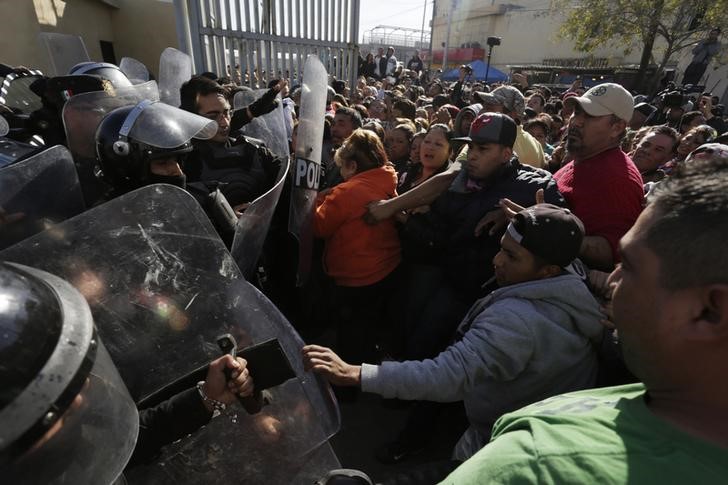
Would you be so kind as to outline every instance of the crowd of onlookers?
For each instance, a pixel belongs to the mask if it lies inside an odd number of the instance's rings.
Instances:
[[[706,433],[705,423],[685,422],[678,411],[657,412],[638,385],[546,402],[499,421],[502,416],[561,393],[643,381],[649,396],[677,388],[694,397],[689,380],[700,373],[677,369],[668,362],[681,347],[697,362],[725,365],[728,305],[725,257],[717,233],[724,228],[728,147],[723,108],[710,92],[687,93],[672,85],[651,98],[610,82],[586,88],[579,80],[563,91],[529,83],[526,75],[517,72],[510,83],[473,82],[465,65],[455,83],[429,78],[416,54],[404,67],[389,48],[363,58],[355,86],[334,78],[327,88],[320,184],[311,225],[316,239],[311,276],[303,289],[270,280],[279,273],[269,273],[261,283],[311,342],[327,342],[311,328],[336,334],[330,349],[316,344],[303,348],[305,366],[329,378],[341,400],[357,399],[351,387],[403,400],[416,400],[399,435],[376,453],[386,463],[400,462],[426,446],[444,402],[465,402],[461,434],[451,461],[430,470],[439,479],[467,459],[453,483],[537,479],[541,449],[553,454],[543,463],[554,482],[601,481],[609,467],[598,460],[613,454],[622,471],[634,445],[647,456],[658,425],[643,416],[672,423],[678,448],[697,435],[707,455],[726,457],[727,433]],[[182,85],[182,109],[217,122],[218,132],[208,140],[189,142],[184,158],[165,158],[170,167],[152,169],[140,185],[161,181],[218,183],[238,215],[276,180],[280,161],[237,131],[241,125],[274,109],[274,95],[281,93],[292,161],[296,156],[301,88],[273,81],[265,101],[246,108],[244,121],[230,110],[240,80],[206,74]],[[599,425],[612,426],[622,415],[637,437],[626,445],[608,437],[601,452],[585,458],[579,446],[599,448]],[[698,404],[719,409],[728,393],[724,384],[705,380]],[[699,471],[706,480],[726,465],[709,460]],[[586,417],[583,437],[578,432],[581,408],[605,413]],[[705,400],[704,387],[716,385],[716,408]],[[562,444],[574,459],[559,463],[553,457]],[[702,258],[713,251],[717,270],[706,269]],[[614,403],[625,401],[632,407],[615,417]],[[661,313],[673,304],[668,294],[680,302],[672,316]],[[681,223],[698,246],[676,233]],[[665,335],[683,328],[685,343]],[[705,293],[680,291],[711,286]],[[593,468],[577,470],[581,458]],[[691,210],[693,198],[704,215]],[[654,329],[635,330],[642,322]],[[652,462],[641,471],[658,469]]]

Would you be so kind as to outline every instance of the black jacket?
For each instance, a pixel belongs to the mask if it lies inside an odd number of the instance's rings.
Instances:
[[[127,465],[127,469],[149,461],[157,456],[163,446],[194,432],[209,422],[212,416],[203,403],[196,388],[191,388],[154,407],[139,411],[139,436],[132,457]]]
[[[405,257],[413,253],[421,257],[424,252],[430,263],[441,266],[449,284],[467,298],[477,298],[482,285],[493,276],[493,258],[499,250],[503,232],[488,237],[487,230],[477,238],[474,233],[477,224],[485,214],[493,210],[500,210],[499,200],[506,197],[523,206],[534,205],[536,190],[544,188],[546,202],[562,206],[566,205],[551,174],[543,170],[523,165],[515,157],[500,169],[480,190],[468,191],[465,187],[466,173],[463,169],[448,191],[439,196],[432,204],[429,212],[410,216],[402,232]]]
[[[242,136],[223,144],[206,141],[196,142],[194,151],[190,155],[185,163],[184,171],[188,182],[214,182],[233,207],[237,205],[253,201],[272,187],[276,180],[282,161],[274,156],[260,141],[249,137]]]

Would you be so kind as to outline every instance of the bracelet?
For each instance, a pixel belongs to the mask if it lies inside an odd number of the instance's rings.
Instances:
[[[205,402],[210,404],[213,408],[215,413],[222,413],[226,409],[227,405],[220,401],[211,398],[206,395],[204,391],[203,387],[205,383],[204,381],[199,381],[196,386],[201,399]]]

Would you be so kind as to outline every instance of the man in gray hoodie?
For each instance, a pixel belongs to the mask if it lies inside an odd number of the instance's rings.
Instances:
[[[520,212],[514,217],[501,241],[501,249],[494,259],[495,277],[501,287],[475,303],[458,328],[454,343],[435,358],[422,361],[384,362],[380,365],[349,365],[328,348],[312,345],[303,347],[304,367],[326,377],[333,385],[360,386],[363,391],[376,393],[388,398],[445,402],[464,401],[470,425],[456,446],[453,458],[464,461],[487,443],[493,423],[503,414],[544,398],[567,391],[593,387],[598,366],[595,345],[599,343],[604,333],[598,304],[580,278],[563,270],[577,256],[583,237],[583,224],[569,210],[548,204],[538,204]]]

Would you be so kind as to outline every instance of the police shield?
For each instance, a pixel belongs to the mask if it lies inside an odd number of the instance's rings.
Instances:
[[[149,72],[145,65],[136,59],[129,57],[123,57],[120,62],[119,67],[124,74],[126,75],[133,84],[141,84],[149,81]]]
[[[179,107],[181,103],[180,98],[180,88],[184,82],[188,81],[192,76],[193,69],[191,57],[185,53],[170,47],[164,50],[160,56],[159,75],[159,80],[160,100],[165,103],[175,107]]]
[[[134,105],[144,100],[159,101],[159,93],[155,80],[145,83],[125,88],[115,89],[111,92],[99,91],[79,94],[71,97],[64,105],[62,115],[69,149],[77,159],[94,160],[96,156],[95,141],[96,130],[101,121],[110,111],[123,106]]]
[[[66,279],[83,294],[90,306],[100,336],[134,399],[138,402],[165,391],[171,383],[182,381],[221,354],[214,342],[221,333],[233,334],[241,348],[276,337],[297,376],[269,389],[269,403],[256,415],[247,415],[240,406],[233,406],[189,437],[168,446],[156,462],[133,470],[128,475],[130,483],[296,483],[302,475],[310,484],[310,478],[338,464],[328,451],[327,439],[339,428],[338,408],[327,384],[303,370],[299,352],[303,342],[279,311],[255,288],[246,282],[198,204],[186,192],[172,186],[154,185],[126,194],[1,252],[0,259],[30,264]]]
[[[289,163],[282,163],[276,182],[272,188],[249,204],[236,223],[236,228],[231,250],[231,254],[245,278],[250,280],[256,268],[256,264],[262,253],[267,234],[285,183],[289,167]]]
[[[0,333],[2,337],[3,373],[4,377],[2,405],[0,409],[0,475],[5,483],[30,483],[57,484],[86,483],[109,484],[119,476],[132,453],[137,438],[138,424],[137,410],[109,356],[96,334],[91,313],[83,297],[69,284],[56,276],[25,266],[2,262],[0,266],[0,293],[7,304],[0,308]]]
[[[42,72],[33,70],[26,73],[9,73],[3,80],[0,90],[0,104],[4,105],[16,112],[24,114],[29,114],[42,107],[42,103],[41,98],[30,89],[32,83],[42,78]]]
[[[65,147],[54,146],[21,161],[0,168],[0,248],[5,248],[84,211],[85,205],[72,157]]]
[[[256,117],[249,123],[243,126],[241,131],[244,135],[262,140],[268,149],[277,156],[283,158],[288,158],[289,154],[289,147],[282,103],[279,103],[278,107],[270,112],[260,117]],[[266,93],[266,89],[251,91],[241,91],[235,94],[233,104],[235,110],[244,109]]]
[[[327,87],[327,71],[317,56],[309,56],[305,65],[301,90],[301,101],[295,160],[292,170],[293,182],[289,215],[289,231],[299,242],[299,260],[297,276],[297,285],[302,285],[310,272],[312,245],[312,219],[319,183]]]
[[[47,53],[51,69],[48,74],[52,77],[55,76],[61,76],[69,73],[72,67],[81,62],[91,61],[82,38],[80,36],[48,32],[41,32],[38,35],[43,50]]]

